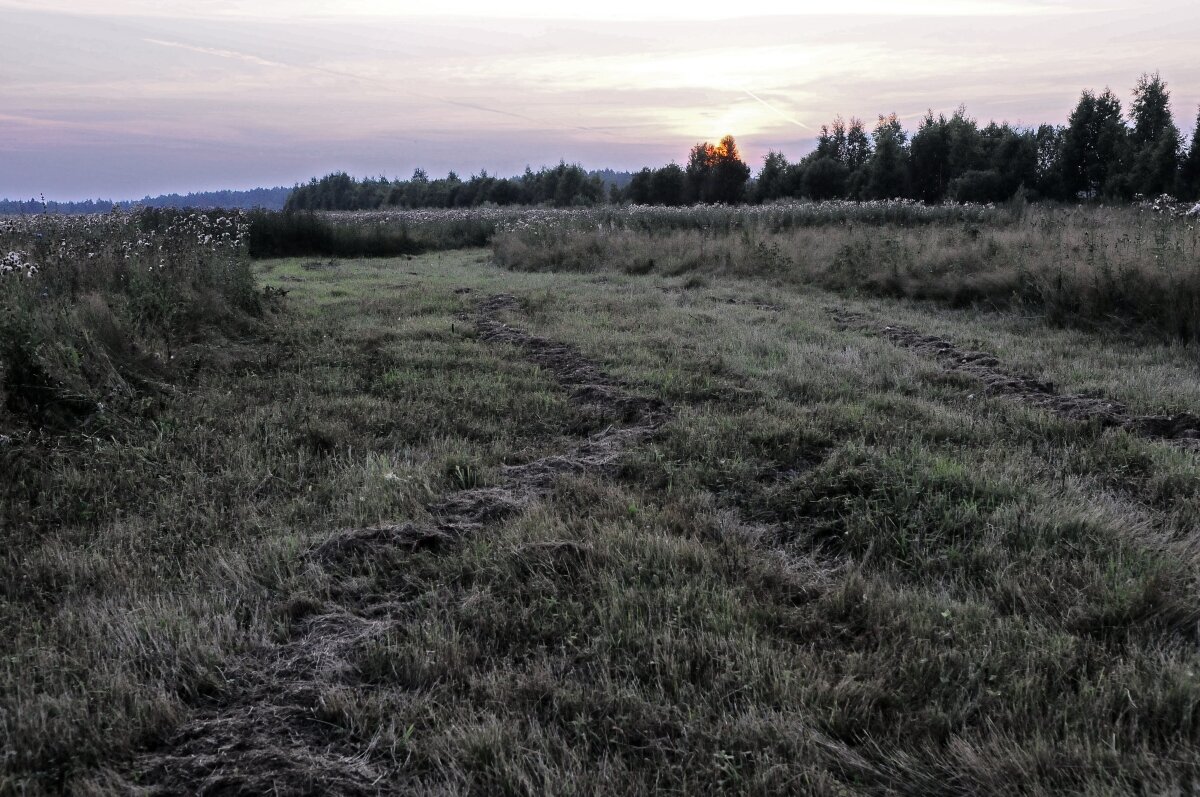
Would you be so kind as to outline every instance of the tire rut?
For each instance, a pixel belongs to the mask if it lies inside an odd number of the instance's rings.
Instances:
[[[393,628],[402,609],[394,595],[363,594],[361,587],[351,582],[339,585],[345,602],[293,620],[288,641],[248,654],[226,672],[225,694],[212,704],[199,707],[163,746],[141,755],[123,777],[130,789],[152,794],[381,793],[392,771],[372,762],[371,751],[347,739],[319,717],[323,694],[331,687],[355,683],[354,650],[360,643]],[[473,324],[481,341],[518,347],[526,359],[546,370],[569,394],[571,401],[608,421],[610,425],[561,452],[528,463],[503,467],[497,485],[456,491],[427,506],[430,520],[339,531],[307,554],[310,564],[336,572],[340,562],[380,555],[387,550],[436,550],[516,514],[549,494],[560,475],[610,476],[622,452],[652,436],[671,416],[662,400],[640,396],[568,345],[535,336],[500,322],[497,314],[519,308],[516,298],[505,294],[487,298],[459,318]]]
[[[1007,367],[994,354],[961,348],[946,338],[924,334],[915,329],[896,325],[877,326],[862,314],[840,310],[830,310],[833,320],[842,327],[875,332],[896,345],[938,359],[948,371],[967,375],[983,382],[985,395],[1005,396],[1021,403],[1037,407],[1067,419],[1096,423],[1105,428],[1114,427],[1145,438],[1167,440],[1189,448],[1200,448],[1200,416],[1187,412],[1168,415],[1137,415],[1120,402],[1106,398],[1058,392],[1052,382],[1025,375]]]

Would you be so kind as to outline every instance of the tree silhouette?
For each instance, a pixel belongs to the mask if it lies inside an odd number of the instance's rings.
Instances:
[[[881,115],[873,133],[874,151],[867,166],[867,181],[866,190],[869,197],[873,199],[888,199],[908,196],[909,180],[907,138],[897,117],[894,113],[888,116]]]
[[[1101,95],[1085,90],[1070,117],[1063,138],[1060,162],[1062,186],[1069,196],[1121,195],[1125,192],[1122,183],[1127,160],[1128,134],[1122,118],[1120,100],[1107,88]]]
[[[1174,191],[1179,163],[1181,136],[1173,120],[1169,105],[1170,93],[1158,74],[1142,74],[1134,91],[1130,115],[1133,126],[1130,136],[1132,150],[1132,169],[1130,180],[1133,190],[1148,196],[1153,196]]]
[[[1200,110],[1198,110],[1196,121],[1189,150],[1182,162],[1178,179],[1178,195],[1182,198],[1191,199],[1200,199]]]
[[[755,186],[755,199],[760,202],[774,200],[789,196],[793,193],[793,187],[790,183],[790,176],[789,165],[784,155],[780,152],[770,151],[764,159],[763,167],[759,173]]]
[[[690,152],[686,173],[688,196],[694,201],[706,203],[736,203],[742,199],[751,170],[741,159],[733,135],[727,135],[715,146],[706,142],[696,144]]]

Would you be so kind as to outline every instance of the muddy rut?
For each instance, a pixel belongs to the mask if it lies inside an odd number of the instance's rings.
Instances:
[[[227,684],[220,698],[197,709],[162,748],[148,752],[134,762],[126,786],[161,794],[379,793],[397,773],[374,764],[371,750],[352,743],[317,716],[323,693],[331,686],[355,683],[354,652],[357,645],[394,627],[399,618],[394,596],[363,594],[362,587],[350,582],[336,586],[344,591],[345,605],[323,606],[293,620],[288,641],[251,654],[225,672]],[[581,408],[605,426],[602,432],[584,438],[560,453],[523,464],[503,467],[496,485],[454,492],[427,507],[430,520],[338,532],[309,553],[311,563],[337,574],[339,562],[381,554],[386,549],[435,549],[511,516],[547,495],[560,475],[609,475],[622,451],[649,438],[669,418],[669,409],[659,400],[640,396],[569,346],[529,334],[500,322],[498,314],[519,308],[514,296],[502,295],[487,298],[460,319],[472,324],[481,340],[518,347],[524,357],[549,373]]]
[[[1038,407],[1068,419],[1097,423],[1103,427],[1117,427],[1139,436],[1173,441],[1191,448],[1200,447],[1200,416],[1186,412],[1170,415],[1139,415],[1132,412],[1122,403],[1104,398],[1058,392],[1052,382],[1019,373],[1007,367],[994,354],[960,348],[951,341],[906,327],[893,325],[877,327],[861,314],[842,311],[832,311],[833,318],[840,326],[875,331],[894,344],[938,359],[948,371],[964,374],[979,380],[984,386],[984,394],[1005,396],[1025,404]]]

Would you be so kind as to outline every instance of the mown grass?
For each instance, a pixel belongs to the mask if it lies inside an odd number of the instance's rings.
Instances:
[[[340,611],[372,620],[353,646],[348,669],[322,679],[299,712],[323,746],[354,753],[385,792],[510,793],[1168,793],[1193,789],[1200,765],[1196,527],[1200,492],[1194,452],[1056,417],[982,391],[917,353],[834,321],[830,306],[980,344],[1068,390],[1101,392],[1143,409],[1200,408],[1191,347],[1101,338],[1015,315],[946,311],[884,299],[847,299],[787,280],[725,274],[531,273],[498,270],[478,251],[385,260],[288,259],[259,263],[258,283],[289,291],[277,318],[268,317],[255,340],[219,344],[154,417],[112,440],[63,430],[52,445],[18,441],[28,492],[4,505],[3,642],[0,718],[5,759],[0,791],[123,790],[144,782],[137,754],[171,744],[172,729],[238,690],[225,676],[296,634],[295,616]],[[421,518],[430,499],[467,486],[494,484],[499,467],[562,450],[581,427],[578,405],[517,350],[481,342],[460,312],[498,291],[518,295],[509,323],[572,345],[642,393],[669,401],[673,416],[656,438],[626,453],[615,479],[567,476],[536,506],[439,549],[384,547],[332,567],[314,567],[304,552],[344,528]],[[238,751],[229,749],[222,765],[237,779]]]

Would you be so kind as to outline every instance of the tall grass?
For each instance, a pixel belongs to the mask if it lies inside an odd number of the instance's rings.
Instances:
[[[940,223],[1012,223],[1019,215],[1019,208],[956,204],[929,206],[910,200],[866,202],[787,202],[755,206],[698,205],[689,207],[670,207],[641,205],[558,208],[542,207],[487,206],[470,208],[351,211],[254,212],[250,217],[249,253],[256,258],[313,255],[352,257],[401,255],[488,245],[495,233],[527,228],[618,229],[660,232],[679,230],[722,232],[749,229],[777,232],[794,229],[842,224],[923,226]]]
[[[97,422],[120,414],[105,411],[140,401],[146,387],[162,381],[188,346],[216,331],[243,330],[260,308],[244,244],[248,229],[242,214],[140,211],[76,217],[43,215],[0,220],[0,255],[5,265],[0,276],[0,428],[56,427],[82,420]]]
[[[628,273],[699,273],[770,277],[786,283],[815,284],[838,291],[930,300],[957,306],[1025,307],[1061,324],[1140,326],[1182,340],[1200,340],[1200,232],[1195,218],[1154,211],[1153,207],[1020,207],[974,211],[955,219],[950,209],[914,207],[895,221],[879,221],[887,216],[817,207],[779,222],[769,212],[738,215],[730,209],[725,224],[651,227],[638,221],[589,227],[559,222],[521,222],[504,227],[492,240],[497,263],[518,270],[618,270]]]

